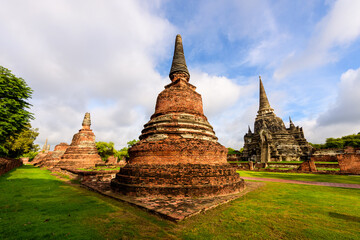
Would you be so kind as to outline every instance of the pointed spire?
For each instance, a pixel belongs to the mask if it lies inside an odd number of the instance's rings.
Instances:
[[[252,133],[251,130],[250,126],[248,124],[248,133],[251,134]]]
[[[175,44],[174,54],[171,69],[169,75],[170,78],[173,82],[174,74],[175,73],[184,73],[186,76],[186,80],[189,81],[190,75],[188,70],[187,67],[184,54],[183,48],[181,35],[179,33],[176,37]]]
[[[289,115],[290,128],[295,128],[295,126],[292,121],[290,116]]]
[[[82,123],[83,128],[86,127],[90,128],[91,123],[90,114],[91,113],[86,112],[88,113],[85,113],[84,119]]]
[[[46,139],[45,144],[43,146],[42,150],[45,151],[47,150],[47,147],[48,143],[47,145],[48,139]]]
[[[259,109],[258,113],[271,112],[273,112],[273,110],[270,106],[265,90],[261,79],[261,76],[259,76],[260,94],[259,97]]]

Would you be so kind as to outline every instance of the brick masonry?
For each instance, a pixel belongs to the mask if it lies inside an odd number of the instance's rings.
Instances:
[[[2,157],[0,159],[0,175],[2,175],[13,169],[18,167],[22,165],[24,163],[19,159],[14,159]]]
[[[170,78],[171,82],[158,96],[154,113],[142,131],[139,142],[129,149],[129,162],[125,165],[111,182],[113,191],[130,196],[203,197],[235,193],[243,191],[245,184],[233,167],[226,162],[227,149],[218,142],[212,127],[204,115],[201,95],[195,91],[196,87],[189,83],[190,74],[187,69],[182,49],[181,37],[177,36],[176,45]]]
[[[356,174],[360,174],[360,154],[340,154],[342,155],[338,155],[338,160],[341,172]]]
[[[104,164],[97,150],[95,143],[95,136],[90,127],[91,124],[90,119],[90,114],[86,112],[84,119],[82,127],[77,134],[74,135],[71,143],[69,147],[67,147],[65,153],[61,157],[60,161],[56,164],[54,168],[58,169],[63,168],[89,168],[94,167],[98,164]]]

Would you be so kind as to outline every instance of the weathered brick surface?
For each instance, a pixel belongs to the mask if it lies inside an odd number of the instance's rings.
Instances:
[[[73,174],[73,176],[77,176],[75,178],[83,183],[84,182],[108,182],[108,183],[115,177],[118,170],[113,170],[95,171],[97,170],[90,171],[78,170],[74,169],[70,169],[62,168],[61,171]]]
[[[61,158],[64,154],[66,150],[69,146],[67,143],[61,143],[57,145],[56,145],[54,149],[54,151],[48,153],[40,163],[38,164],[37,165],[41,167],[45,167],[51,169],[55,167],[61,159]]]
[[[82,130],[81,128],[78,133],[74,135],[72,141],[70,145],[62,156],[60,160],[54,167],[58,169],[63,168],[87,168],[94,167],[98,164],[102,164],[104,163],[101,159],[100,155],[98,153],[95,143],[95,136],[90,127],[90,114],[86,113],[84,118]]]
[[[139,142],[129,149],[129,160],[127,165],[121,169],[111,183],[112,189],[123,194],[135,196],[159,196],[193,197],[212,196],[220,194],[227,194],[239,192],[244,188],[244,182],[226,160],[227,149],[218,143],[212,127],[208,122],[203,112],[201,95],[196,92],[195,87],[189,83],[189,76],[183,55],[175,50],[173,64],[170,76],[171,81],[158,96],[154,113],[149,122],[145,124]],[[176,46],[183,46],[178,41]]]
[[[316,162],[337,162],[337,155],[315,155],[311,157],[311,161],[312,160]]]
[[[149,165],[134,165],[121,168],[115,179],[111,182],[113,189],[121,193],[134,196],[155,195],[161,195],[181,197],[209,196],[218,195],[222,195],[237,192],[242,190],[244,186],[242,181],[234,168],[227,164],[221,165],[194,164],[162,165],[147,164]]]
[[[310,160],[306,161],[304,161],[304,162],[300,164],[299,168],[297,169],[298,171],[309,172],[315,172],[317,171],[315,163],[311,158]]]
[[[4,174],[9,171],[13,169],[22,165],[23,164],[21,160],[19,159],[14,159],[2,157],[0,159],[0,175]]]
[[[51,154],[51,150],[50,152],[48,151],[42,151],[38,153],[35,157],[30,163],[35,166],[41,165],[45,160],[49,153]]]
[[[340,154],[342,155],[338,155],[338,160],[341,172],[357,174],[360,174],[360,154]]]

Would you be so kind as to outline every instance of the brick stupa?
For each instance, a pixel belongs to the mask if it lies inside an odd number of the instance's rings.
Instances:
[[[49,169],[51,169],[55,167],[61,159],[61,158],[64,154],[66,150],[69,146],[67,143],[60,143],[54,147],[54,151],[48,153],[44,160],[38,165],[41,167],[45,167]]]
[[[82,125],[82,129],[80,129],[78,133],[74,135],[72,141],[70,145],[66,150],[64,154],[61,159],[55,167],[58,168],[74,169],[81,168],[88,168],[95,167],[96,164],[103,164],[101,158],[98,153],[95,143],[95,136],[90,128],[91,122],[90,117],[90,113],[86,113]]]
[[[171,81],[158,96],[155,111],[150,120],[144,127],[139,142],[129,149],[129,160],[126,166],[122,168],[111,183],[112,190],[128,196],[185,197],[200,197],[226,195],[239,192],[245,187],[244,182],[234,168],[226,162],[227,149],[218,143],[212,127],[208,122],[204,114],[201,95],[195,91],[196,87],[189,83],[190,75],[186,65],[183,49],[181,35],[176,35],[175,48],[171,70],[169,76]]]

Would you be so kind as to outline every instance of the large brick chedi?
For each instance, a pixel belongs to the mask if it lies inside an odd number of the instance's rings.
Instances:
[[[74,135],[70,146],[66,148],[65,152],[60,161],[56,164],[55,168],[66,168],[70,169],[79,168],[86,168],[95,167],[96,164],[102,164],[103,162],[100,157],[97,150],[95,143],[95,136],[90,127],[91,126],[90,113],[86,113],[82,125],[82,129],[80,129],[78,133]]]
[[[259,92],[259,108],[258,113],[255,119],[254,128],[254,132],[253,134],[249,127],[248,133],[244,137],[244,146],[243,157],[248,160],[265,163],[271,161],[297,161],[301,159],[305,160],[310,158],[312,148],[306,140],[304,136],[303,128],[294,125],[290,118],[290,127],[286,128],[284,123],[281,118],[277,117],[274,112],[274,109],[271,108],[262,82],[260,77],[259,82],[260,87]]]
[[[227,149],[218,143],[212,127],[204,115],[201,95],[195,91],[196,87],[189,83],[190,75],[185,62],[181,36],[176,35],[175,48],[171,70],[169,76],[171,81],[158,96],[155,111],[150,120],[144,127],[139,142],[129,149],[129,160],[126,166],[120,169],[120,171],[112,181],[111,186],[114,191],[133,196],[170,196],[187,197],[210,196],[234,193],[241,191],[244,187],[244,182],[232,167],[226,161]]]

